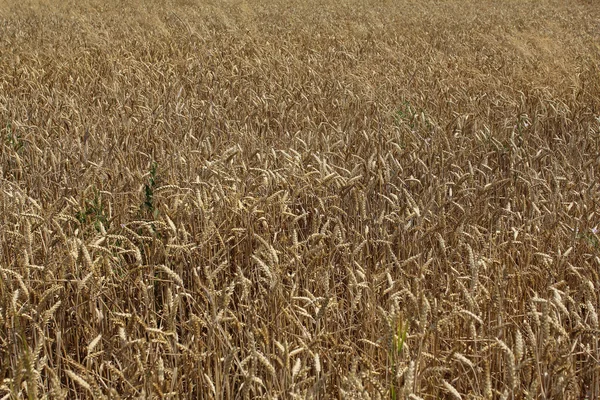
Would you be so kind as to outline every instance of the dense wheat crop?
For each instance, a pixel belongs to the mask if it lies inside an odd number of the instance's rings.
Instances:
[[[595,3],[572,0],[421,0],[103,1],[31,0],[0,5],[0,399],[157,398],[239,399],[594,399],[600,397],[600,236],[600,11]]]

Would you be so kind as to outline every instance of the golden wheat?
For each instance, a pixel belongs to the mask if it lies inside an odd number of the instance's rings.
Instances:
[[[596,398],[600,396],[599,360],[600,205],[600,104],[598,8],[586,1],[383,1],[181,0],[52,2],[0,2],[0,398],[355,398],[359,399],[512,398]]]

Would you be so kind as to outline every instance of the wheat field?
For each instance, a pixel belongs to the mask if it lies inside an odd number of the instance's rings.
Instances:
[[[600,231],[600,9],[594,1],[562,0],[321,0],[104,0],[0,0],[0,399],[11,399],[595,399],[600,397]]]

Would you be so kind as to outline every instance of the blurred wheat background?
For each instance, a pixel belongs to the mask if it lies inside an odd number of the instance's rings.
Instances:
[[[595,2],[570,0],[412,0],[81,1],[1,1],[0,5],[0,399],[177,398],[216,399],[597,399],[600,395],[599,303],[600,263],[600,10]]]

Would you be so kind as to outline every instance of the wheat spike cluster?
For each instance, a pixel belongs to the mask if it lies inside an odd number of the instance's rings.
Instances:
[[[600,9],[595,2],[582,0],[338,0],[104,0],[0,0],[0,399],[596,399],[600,397]]]

